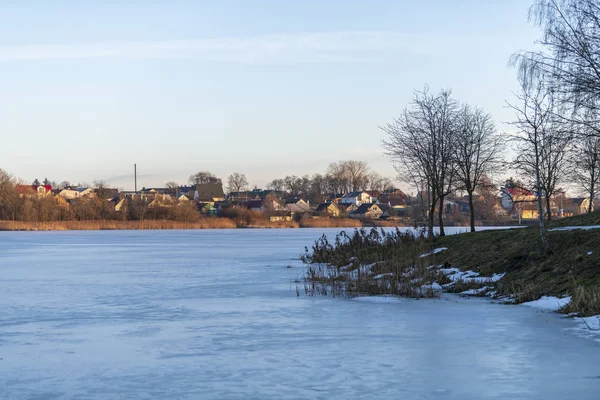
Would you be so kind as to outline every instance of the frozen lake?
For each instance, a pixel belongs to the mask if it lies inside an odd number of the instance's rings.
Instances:
[[[303,267],[295,259],[323,230],[288,230],[41,232],[0,232],[0,399],[421,399],[579,399],[600,399],[600,344],[570,332],[573,322],[526,307],[494,305],[482,300],[454,298],[384,303],[343,299],[297,297],[293,280],[302,275]]]

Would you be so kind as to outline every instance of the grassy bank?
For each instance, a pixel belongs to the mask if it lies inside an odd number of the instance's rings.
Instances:
[[[468,233],[438,238],[433,242],[424,238],[407,239],[401,234],[395,234],[389,237],[367,231],[356,233],[349,238],[340,237],[335,243],[318,242],[312,249],[307,249],[304,259],[309,265],[307,273],[307,283],[314,279],[314,265],[327,265],[337,273],[342,272],[340,280],[353,281],[350,271],[369,265],[369,271],[363,271],[360,285],[370,289],[363,291],[348,290],[346,294],[404,294],[394,288],[409,284],[413,289],[442,286],[445,291],[461,293],[467,291],[472,295],[489,295],[497,298],[508,297],[518,303],[535,300],[545,295],[560,296],[570,295],[573,301],[561,311],[590,315],[600,314],[600,229],[547,232],[551,250],[545,254],[540,251],[539,231],[536,227]],[[564,219],[551,223],[549,227],[600,225],[600,212],[587,215]],[[317,280],[331,279],[330,272],[318,274]],[[345,283],[344,290],[350,286]]]

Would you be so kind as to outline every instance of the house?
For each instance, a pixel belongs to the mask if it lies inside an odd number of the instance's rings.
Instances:
[[[539,215],[537,206],[537,202],[525,202],[521,203],[515,203],[514,209],[513,211],[520,220],[529,220],[538,219]]]
[[[350,218],[365,219],[377,219],[381,217],[385,212],[380,208],[378,204],[374,203],[362,203],[358,208],[358,209],[350,214]]]
[[[533,202],[537,199],[534,193],[526,189],[518,187],[506,187],[501,189],[502,205],[506,210],[513,210],[515,206],[515,203],[522,203]]]
[[[569,212],[573,215],[579,215],[587,213],[590,205],[590,198],[578,197],[580,198],[573,198],[566,201],[571,204],[564,208],[566,208],[565,212]],[[594,208],[592,205],[592,211]]]
[[[347,203],[354,204],[359,206],[365,203],[373,203],[374,201],[372,196],[367,193],[363,191],[355,191],[357,192],[352,192],[345,195],[340,199],[340,203],[349,204]]]
[[[348,215],[357,210],[358,208],[359,207],[355,204],[351,203],[337,203],[338,208],[340,209],[341,213]]]
[[[290,211],[286,210],[277,210],[269,213],[269,220],[272,222],[284,222],[291,221],[292,219],[292,215]]]
[[[52,194],[52,187],[49,185],[16,185],[17,194],[21,197],[32,197],[36,196],[40,198],[46,197]]]
[[[218,207],[212,203],[198,203],[198,208],[201,213],[201,214],[209,216],[217,216],[218,212]]]
[[[184,193],[180,193],[177,197],[177,201],[182,202],[190,201],[189,197],[185,194]]]
[[[398,189],[396,189],[388,193],[382,194],[379,198],[379,203],[383,204],[387,204],[395,209],[406,208],[408,196],[405,193]]]
[[[292,214],[302,214],[310,211],[310,206],[309,202],[302,199],[289,199],[291,200],[287,200],[285,205],[288,210],[292,212]]]
[[[67,200],[70,200],[86,196],[91,196],[94,192],[92,188],[84,188],[78,187],[76,188],[66,188],[62,190],[58,193],[58,196],[60,196]]]
[[[217,201],[221,201],[225,199],[225,196],[222,185],[221,183],[206,183],[197,185],[194,194],[194,200],[198,202],[209,202],[213,203]]]
[[[315,212],[319,215],[320,215],[338,218],[342,213],[342,212],[338,206],[335,203],[331,202],[326,202],[318,205]]]
[[[380,218],[388,218],[396,216],[397,214],[396,210],[392,207],[386,204],[381,204],[377,203],[376,205],[381,209],[382,213],[379,217]]]

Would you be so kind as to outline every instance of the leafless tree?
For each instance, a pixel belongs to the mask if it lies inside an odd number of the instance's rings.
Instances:
[[[542,29],[542,35],[538,43],[541,50],[516,53],[510,61],[518,67],[520,78],[530,82],[542,78],[547,88],[552,91],[564,110],[570,111],[559,114],[561,118],[573,123],[598,127],[598,120],[588,118],[596,115],[600,102],[600,30],[600,3],[596,0],[536,0],[528,13],[530,20]],[[600,131],[594,129],[594,135],[600,135]]]
[[[542,182],[545,163],[543,159],[547,153],[546,149],[548,138],[552,136],[551,128],[553,119],[553,115],[550,94],[539,80],[533,85],[521,79],[521,92],[515,95],[518,101],[514,105],[509,103],[509,107],[515,112],[516,119],[512,124],[519,130],[511,137],[516,145],[517,156],[513,162],[516,168],[527,175],[533,182],[537,197],[538,215],[541,241],[543,250],[548,250],[549,246],[547,239],[544,221],[544,212],[542,204],[543,183]]]
[[[374,191],[384,192],[388,191],[393,188],[393,183],[391,179],[387,177],[383,176],[376,172],[373,171],[368,174],[367,179],[367,184],[366,189]]]
[[[334,186],[338,186],[336,191],[345,193],[363,190],[368,186],[368,182],[369,168],[367,163],[363,161],[349,160],[331,163],[327,170],[327,175]]]
[[[421,181],[426,183],[429,201],[428,226],[429,235],[433,238],[434,214],[438,205],[438,220],[441,237],[445,234],[443,225],[444,199],[451,191],[455,180],[456,170],[454,163],[454,153],[456,149],[456,121],[458,104],[451,96],[451,92],[445,89],[433,95],[427,86],[423,91],[416,91],[411,105],[403,111],[400,117],[382,127],[389,137],[382,142],[387,154],[392,158],[401,177],[408,182]]]
[[[193,185],[211,183],[222,183],[221,179],[217,178],[214,174],[206,171],[202,171],[197,173],[190,176],[188,180],[189,184]]]
[[[593,211],[593,204],[597,194],[599,193],[600,179],[600,138],[582,135],[582,138],[576,142],[570,155],[571,175],[574,184],[585,192],[589,200],[588,213]]]
[[[464,104],[459,113],[456,143],[455,163],[459,188],[465,190],[468,196],[470,213],[470,222],[471,232],[475,232],[475,210],[473,196],[484,176],[497,172],[502,163],[503,143],[497,131],[490,115],[478,108],[473,108]]]
[[[285,190],[286,182],[282,179],[274,179],[274,180],[270,182],[267,186],[267,188],[274,191],[281,192]]]
[[[245,189],[248,185],[248,181],[245,174],[241,174],[236,172],[234,173],[228,177],[228,188],[229,192],[239,192]]]
[[[173,181],[170,181],[165,183],[165,187],[167,188],[170,195],[177,196],[179,190],[179,186],[177,182]]]

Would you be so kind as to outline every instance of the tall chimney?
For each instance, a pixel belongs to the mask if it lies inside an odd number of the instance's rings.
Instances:
[[[136,194],[137,192],[137,167],[135,163],[134,164],[134,190]]]

